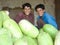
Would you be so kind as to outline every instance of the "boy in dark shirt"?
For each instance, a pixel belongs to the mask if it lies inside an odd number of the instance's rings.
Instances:
[[[20,20],[25,19],[32,23],[33,25],[34,23],[34,14],[32,12],[31,4],[27,3],[26,3],[22,5],[23,10],[24,11],[20,13],[16,16],[15,20],[18,24]]]

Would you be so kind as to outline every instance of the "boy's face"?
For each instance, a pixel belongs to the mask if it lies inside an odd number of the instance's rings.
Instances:
[[[43,16],[43,15],[45,11],[46,10],[44,10],[41,8],[37,8],[37,12],[39,16]]]
[[[24,10],[23,10],[26,15],[29,15],[31,12],[31,8],[26,6],[25,6]]]

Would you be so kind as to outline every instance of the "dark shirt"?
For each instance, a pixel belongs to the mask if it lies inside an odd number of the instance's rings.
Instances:
[[[28,14],[30,15],[26,15],[24,14],[26,13],[22,12],[18,14],[15,19],[15,20],[18,24],[20,20],[25,19],[32,23],[33,25],[34,23],[34,14],[32,13]]]

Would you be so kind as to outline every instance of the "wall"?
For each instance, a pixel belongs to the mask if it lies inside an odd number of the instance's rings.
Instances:
[[[53,15],[55,15],[55,7],[54,0],[0,0],[0,8],[5,6],[6,7],[7,6],[11,8],[17,7],[21,7],[22,4],[26,2],[27,2],[31,3],[33,8],[36,7],[34,6],[40,3],[41,3],[45,4],[46,8],[47,11]]]

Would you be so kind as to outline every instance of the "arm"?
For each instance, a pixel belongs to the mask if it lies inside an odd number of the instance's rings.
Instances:
[[[56,21],[52,18],[54,17],[49,17],[47,18],[48,20],[48,24],[50,24],[57,28],[57,26]]]
[[[40,22],[43,26],[45,24],[43,20],[41,19],[40,18]]]
[[[28,20],[34,25],[34,14],[32,13],[28,16]]]
[[[43,20],[41,19],[40,18],[37,22],[37,24],[38,28],[42,28],[45,24]]]
[[[32,24],[34,24],[34,14],[32,14]]]

